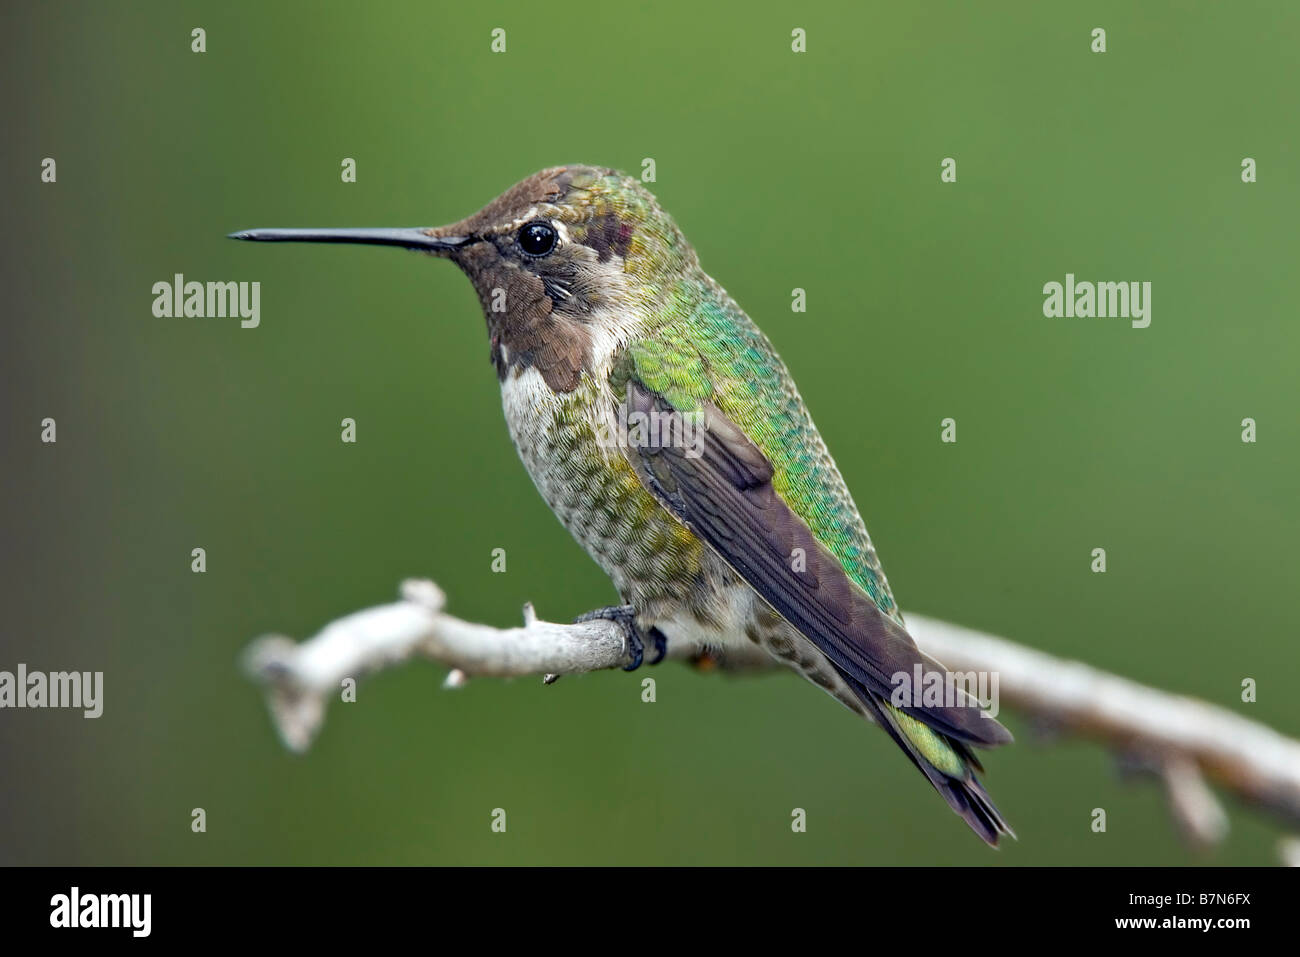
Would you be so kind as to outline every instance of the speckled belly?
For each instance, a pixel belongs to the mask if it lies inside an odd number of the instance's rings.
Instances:
[[[707,599],[710,583],[704,569],[706,546],[660,506],[639,481],[620,448],[610,440],[615,430],[614,399],[588,374],[574,393],[553,393],[533,369],[507,377],[502,387],[504,414],[515,446],[540,493],[564,525],[612,579],[624,599],[646,611],[661,604],[696,604]]]

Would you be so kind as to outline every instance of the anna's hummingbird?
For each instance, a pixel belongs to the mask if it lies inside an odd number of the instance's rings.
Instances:
[[[360,243],[401,246],[452,260],[471,278],[481,300],[511,439],[545,501],[615,583],[624,604],[588,614],[619,621],[627,637],[629,670],[640,665],[646,641],[662,656],[668,641],[704,651],[754,643],[884,729],[967,824],[991,846],[1010,830],[973,772],[981,767],[969,748],[1007,743],[1012,736],[960,691],[932,705],[916,687],[914,698],[895,698],[901,680],[944,670],[918,649],[906,628],[856,506],[783,363],[768,340],[718,283],[701,269],[695,250],[642,184],[613,170],[574,165],[543,170],[521,182],[463,221],[440,228],[358,229],[260,229],[232,234],[246,240]]]

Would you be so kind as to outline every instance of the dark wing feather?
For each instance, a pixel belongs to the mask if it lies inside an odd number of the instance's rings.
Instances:
[[[925,672],[943,668],[921,652],[905,629],[880,609],[772,486],[773,466],[744,432],[711,404],[702,405],[703,423],[687,443],[679,415],[660,418],[670,426],[651,436],[632,436],[628,456],[644,484],[675,516],[716,551],[757,593],[826,655],[864,698],[870,693],[888,701],[895,685],[891,678],[900,671],[910,676],[918,663]],[[1010,734],[996,721],[982,715],[977,702],[969,698],[952,707],[907,707],[899,709],[956,740],[987,746],[1011,741]],[[630,384],[631,411],[661,414],[673,410],[665,400],[634,379]],[[795,562],[796,549],[802,549],[803,563]]]

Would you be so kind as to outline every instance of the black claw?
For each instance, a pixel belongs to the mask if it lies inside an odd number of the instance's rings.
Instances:
[[[655,650],[655,657],[648,663],[651,665],[656,665],[663,661],[667,653],[667,638],[656,626],[650,630],[649,636]]]

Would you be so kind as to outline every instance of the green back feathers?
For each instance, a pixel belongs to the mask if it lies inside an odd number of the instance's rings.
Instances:
[[[774,466],[773,487],[883,611],[902,622],[860,516],[785,367],[764,335],[717,286],[698,273],[678,280],[641,338],[628,345],[626,361],[614,384],[620,392],[628,374],[633,374],[683,413],[695,410],[699,402],[708,401],[744,430]]]

